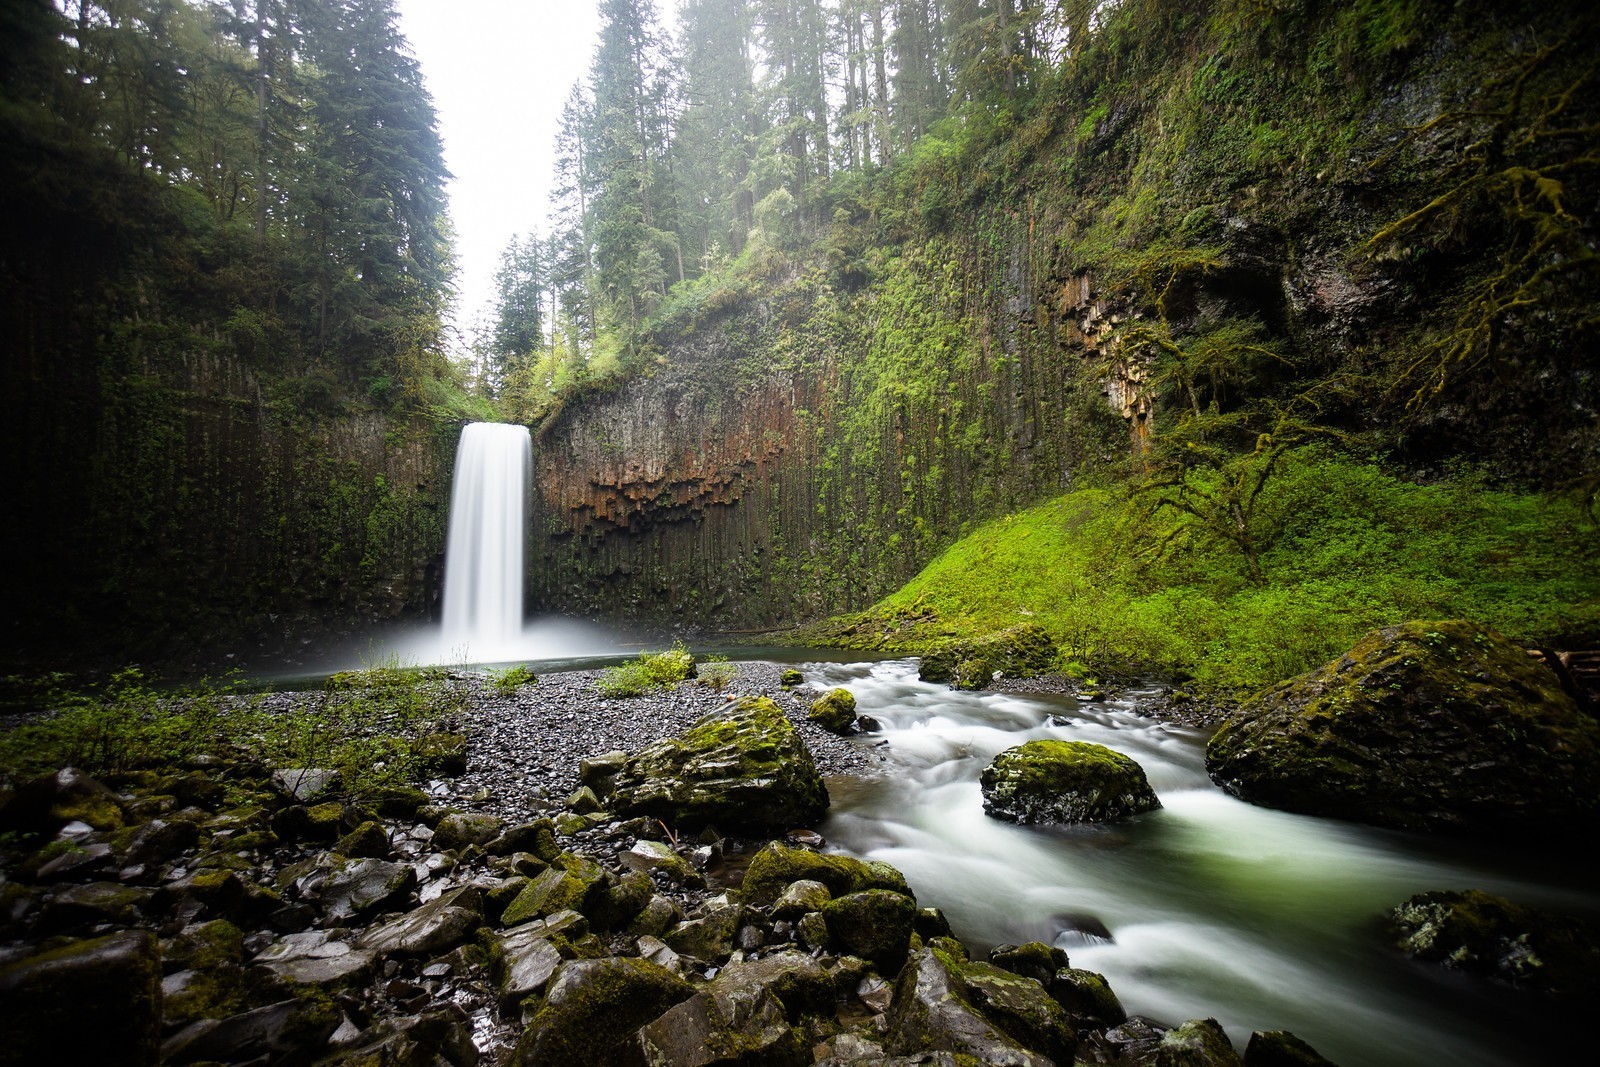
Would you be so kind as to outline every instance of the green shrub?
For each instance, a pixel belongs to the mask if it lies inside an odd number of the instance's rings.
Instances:
[[[695,659],[681,642],[669,649],[658,653],[643,653],[635,659],[619,666],[605,669],[597,683],[597,687],[602,694],[609,697],[636,697],[655,690],[672,686],[686,679],[695,677],[697,670]]]
[[[538,677],[527,665],[523,664],[499,670],[492,670],[488,672],[490,686],[501,695],[512,695],[523,686],[537,683]]]

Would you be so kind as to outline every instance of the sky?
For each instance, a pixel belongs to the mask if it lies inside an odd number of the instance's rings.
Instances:
[[[410,43],[435,104],[447,165],[454,177],[448,188],[458,259],[456,324],[463,330],[470,329],[478,312],[488,313],[499,254],[512,236],[545,229],[553,166],[552,153],[562,106],[574,82],[586,78],[599,29],[594,3],[583,0],[398,0],[401,30]]]

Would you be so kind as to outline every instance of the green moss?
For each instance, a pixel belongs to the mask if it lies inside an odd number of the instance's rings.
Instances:
[[[841,733],[848,731],[856,719],[856,700],[849,690],[841,688],[834,688],[812,704],[807,716],[808,720],[832,732]]]
[[[614,1062],[620,1046],[631,1038],[635,1030],[694,993],[693,986],[667,970],[645,960],[613,957],[609,959],[569,963],[556,973],[549,996],[530,1021],[517,1049],[517,1061],[571,1064],[575,1067],[603,1067]]]
[[[883,889],[914,898],[902,874],[891,866],[880,861],[867,863],[851,857],[837,854],[823,854],[772,842],[758,852],[747,869],[740,893],[745,902],[756,904],[772,904],[792,882],[804,879],[822,883],[835,897],[871,889]]]
[[[1001,752],[980,775],[986,812],[997,817],[1026,823],[1098,821],[1151,811],[1161,806],[1140,767],[1131,758],[1099,744],[1041,738]]]

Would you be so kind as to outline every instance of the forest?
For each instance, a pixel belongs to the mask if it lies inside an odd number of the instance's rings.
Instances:
[[[450,133],[402,0],[0,0],[0,442],[7,468],[0,546],[12,563],[0,624],[0,1063],[476,1066],[482,1064],[858,1065],[931,1063],[1175,1067],[1558,1063],[1582,1057],[1600,962],[1600,905],[1582,844],[1600,828],[1600,17],[1579,0],[598,0],[585,73],[558,99],[533,92],[496,103],[507,140],[559,112],[547,222],[506,242],[489,292],[469,292],[451,212]],[[461,5],[491,35],[497,4]]]

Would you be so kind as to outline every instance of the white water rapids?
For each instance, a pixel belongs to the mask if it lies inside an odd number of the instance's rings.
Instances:
[[[1104,973],[1128,1010],[1171,1025],[1198,1017],[1217,1017],[1241,1053],[1252,1029],[1290,1029],[1342,1067],[1416,1064],[1495,1065],[1543,1062],[1565,1039],[1560,1018],[1502,988],[1405,959],[1385,944],[1379,917],[1414,893],[1431,890],[1480,888],[1529,904],[1594,915],[1600,899],[1580,873],[1543,852],[1510,855],[1511,844],[1474,845],[1257,808],[1226,795],[1210,782],[1203,768],[1204,731],[1159,723],[1137,712],[1140,694],[1083,706],[1068,698],[958,692],[917,680],[914,660],[811,665],[804,668],[808,682],[851,689],[861,712],[881,721],[889,774],[875,782],[829,781],[835,803],[822,830],[833,846],[901,868],[923,904],[943,908],[957,934],[978,950],[998,943],[1043,940],[1064,947],[1075,965]],[[1020,827],[984,815],[978,776],[997,752],[1042,736],[1099,742],[1133,757],[1145,770],[1164,807],[1146,815],[1090,827]]]

